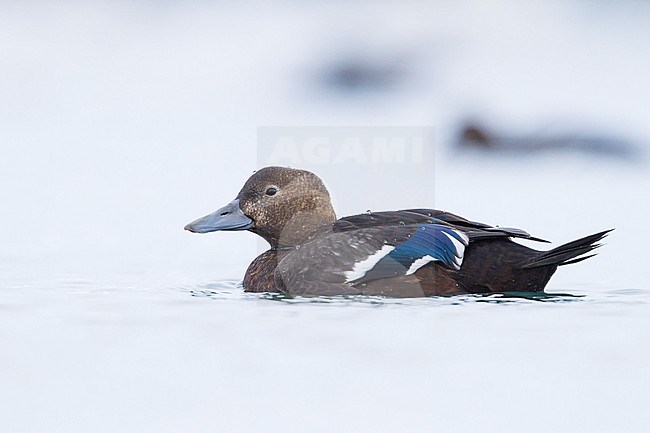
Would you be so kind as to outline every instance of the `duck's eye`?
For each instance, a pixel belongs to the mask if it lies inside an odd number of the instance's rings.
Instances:
[[[276,194],[278,190],[277,189],[276,187],[269,187],[266,191],[266,195],[272,196]]]

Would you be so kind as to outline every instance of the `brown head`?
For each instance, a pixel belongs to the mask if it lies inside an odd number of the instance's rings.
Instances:
[[[313,230],[332,222],[336,219],[328,191],[317,176],[307,171],[282,167],[267,167],[258,171],[249,178],[235,199],[227,205],[213,213],[188,224],[185,229],[193,232],[202,233],[223,230],[248,230],[258,234],[270,243],[273,248],[299,245]]]

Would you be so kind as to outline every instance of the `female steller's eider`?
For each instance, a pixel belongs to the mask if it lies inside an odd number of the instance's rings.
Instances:
[[[228,230],[247,230],[262,236],[272,247],[251,262],[244,278],[244,290],[250,292],[281,292],[293,295],[354,295],[358,294],[403,297],[481,293],[518,292],[542,292],[558,266],[579,262],[594,255],[590,253],[610,230],[588,236],[547,251],[538,251],[513,242],[511,237],[546,242],[518,229],[497,227],[471,221],[453,214],[433,209],[415,209],[368,213],[336,219],[328,191],[317,176],[308,171],[279,167],[267,167],[256,172],[244,185],[234,201],[213,213],[188,224],[184,229],[197,233]]]

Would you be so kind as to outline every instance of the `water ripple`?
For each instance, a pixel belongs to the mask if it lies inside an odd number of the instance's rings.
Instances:
[[[313,304],[322,305],[347,306],[404,306],[409,307],[424,306],[428,307],[437,306],[457,306],[482,304],[505,305],[575,304],[619,304],[638,305],[650,303],[650,290],[634,288],[604,290],[600,288],[592,291],[582,288],[578,290],[568,290],[563,293],[544,293],[514,292],[487,294],[478,294],[447,296],[437,296],[425,298],[408,298],[404,299],[362,295],[348,296],[294,296],[278,293],[252,293],[244,292],[241,281],[233,280],[222,280],[197,285],[192,287],[184,287],[179,289],[191,296],[216,300],[243,301],[271,301],[289,305],[309,305]]]

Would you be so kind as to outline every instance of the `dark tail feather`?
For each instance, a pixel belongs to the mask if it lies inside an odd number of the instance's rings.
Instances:
[[[576,263],[591,257],[596,254],[591,254],[587,256],[579,257],[601,246],[597,242],[604,238],[612,229],[605,231],[588,236],[568,243],[542,253],[536,257],[529,263],[523,266],[525,268],[531,268],[552,265],[558,266]]]

